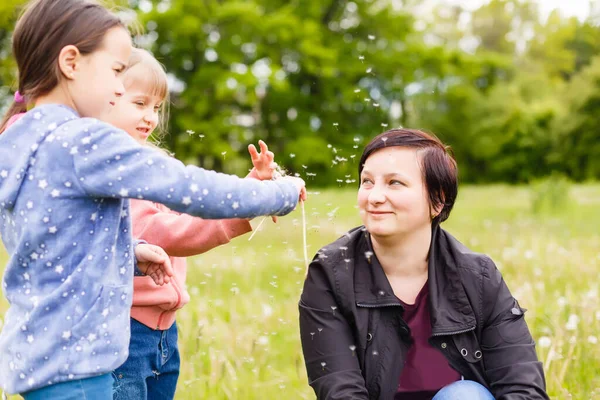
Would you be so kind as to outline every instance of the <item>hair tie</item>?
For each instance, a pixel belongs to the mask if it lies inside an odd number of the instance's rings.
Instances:
[[[22,94],[18,91],[16,91],[14,95],[14,101],[17,103],[24,103],[25,101],[25,100]]]

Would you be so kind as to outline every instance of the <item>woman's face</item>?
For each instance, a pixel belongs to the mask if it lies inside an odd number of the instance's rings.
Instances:
[[[421,166],[416,148],[393,146],[375,151],[366,160],[360,178],[361,184],[358,193],[358,205],[362,221],[369,232],[374,236],[385,237],[404,236],[431,224],[431,209],[427,191],[423,181]]]

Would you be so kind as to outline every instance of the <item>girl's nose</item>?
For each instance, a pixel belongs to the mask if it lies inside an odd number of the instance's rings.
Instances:
[[[158,116],[154,111],[147,113],[144,116],[144,121],[153,126],[156,126],[158,123]]]
[[[115,91],[115,95],[118,97],[119,97],[123,96],[125,92],[125,88],[122,81],[119,78],[118,81],[118,85]]]

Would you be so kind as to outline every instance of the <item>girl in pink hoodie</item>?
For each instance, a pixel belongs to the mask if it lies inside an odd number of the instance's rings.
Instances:
[[[131,337],[128,360],[115,373],[114,399],[173,399],[178,378],[180,361],[177,342],[176,312],[190,300],[185,287],[186,271],[186,257],[203,253],[222,244],[228,243],[230,239],[248,232],[252,229],[248,221],[243,219],[217,220],[205,220],[172,211],[162,205],[142,200],[131,200],[132,236],[163,248],[170,257],[175,275],[167,285],[157,286],[149,276],[135,276],[133,304],[131,312]],[[165,104],[168,100],[167,76],[162,66],[150,53],[139,49],[133,49],[128,69],[123,76],[125,93],[105,120],[128,133],[139,142],[144,144],[160,123],[165,123]],[[272,178],[275,165],[273,153],[269,151],[266,144],[260,141],[260,154],[253,145],[248,146],[254,168],[247,177],[264,180]]]

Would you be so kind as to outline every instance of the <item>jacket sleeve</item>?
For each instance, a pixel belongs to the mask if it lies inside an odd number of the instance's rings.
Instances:
[[[72,157],[75,173],[84,195],[88,196],[108,198],[134,198],[148,200],[163,204],[176,211],[208,219],[241,218],[251,218],[262,215],[286,215],[294,209],[298,201],[298,191],[293,183],[284,180],[270,181],[261,181],[253,179],[243,179],[236,176],[223,174],[184,164],[153,149],[140,145],[123,131],[93,119],[79,119],[77,133],[74,138],[77,145],[66,149],[66,155]]]
[[[333,400],[368,399],[368,394],[358,361],[353,349],[355,343],[350,325],[347,320],[337,307],[333,285],[328,279],[323,266],[317,261],[313,261],[308,272],[299,304],[300,330],[303,351],[309,382],[313,388],[318,400]]]
[[[148,242],[162,247],[170,257],[186,257],[201,254],[213,248],[229,242],[232,238],[251,231],[251,226],[247,220],[243,219],[217,220],[207,220],[185,214],[181,214],[160,207],[152,202],[140,200],[131,200],[131,206],[133,235]]]
[[[482,332],[482,341],[481,345],[488,383],[496,400],[534,400],[549,399],[546,390],[545,378],[542,363],[538,360],[534,342],[524,317],[525,311],[512,296],[501,274],[492,261],[488,259],[488,274],[484,278],[483,294],[484,298],[484,326]]]

